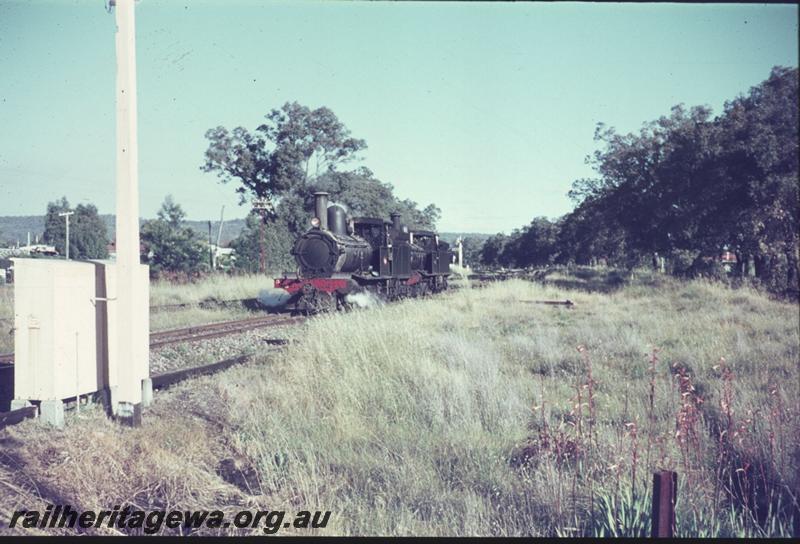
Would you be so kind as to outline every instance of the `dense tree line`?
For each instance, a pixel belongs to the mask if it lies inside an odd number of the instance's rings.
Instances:
[[[488,239],[481,251],[481,260],[486,265],[519,266],[539,265],[551,262],[587,264],[601,258],[610,264],[629,266],[649,262],[655,253],[666,258],[673,272],[684,274],[713,273],[723,247],[735,253],[741,266],[736,269],[739,274],[753,274],[774,290],[798,287],[798,69],[775,67],[767,80],[750,90],[748,94],[727,102],[721,115],[713,117],[710,108],[675,106],[669,115],[645,124],[638,133],[619,134],[612,128],[599,124],[594,137],[601,147],[588,159],[597,173],[596,177],[574,181],[570,196],[577,205],[572,212],[554,221],[536,217],[529,225],[506,236],[500,234]]]
[[[174,201],[171,195],[167,195],[155,219],[146,221],[142,224],[140,233],[142,256],[142,262],[149,265],[151,277],[169,277],[179,279],[189,279],[209,270],[209,248],[196,231],[184,224],[185,213],[179,204]]]
[[[294,102],[272,110],[265,117],[265,122],[252,131],[241,127],[230,130],[220,126],[206,132],[209,143],[201,170],[216,173],[222,183],[233,183],[243,205],[251,204],[254,199],[262,199],[267,209],[252,213],[241,236],[230,244],[237,252],[236,267],[246,270],[257,270],[259,261],[261,229],[260,222],[264,221],[265,257],[267,270],[292,269],[294,265],[289,250],[294,239],[309,227],[313,206],[313,191],[328,191],[332,201],[342,204],[353,215],[388,217],[389,213],[396,210],[402,214],[406,223],[423,228],[434,228],[442,212],[432,204],[420,210],[416,202],[396,198],[392,185],[379,180],[367,167],[347,168],[366,147],[366,141],[352,137],[349,131],[330,109],[323,107],[313,110]]]
[[[169,276],[173,277],[190,278],[208,270],[209,266],[209,248],[198,233],[185,224],[185,214],[179,204],[175,203],[171,196],[167,195],[155,219],[146,221],[142,224],[140,233],[142,262],[149,265],[152,277]],[[65,255],[66,221],[59,213],[74,211],[70,219],[70,260],[105,259],[109,257],[108,246],[109,242],[106,225],[92,204],[79,204],[73,210],[65,196],[47,205],[43,242],[54,245],[60,255]]]
[[[70,258],[78,260],[89,259],[103,259],[108,257],[108,237],[105,223],[99,215],[96,207],[92,204],[79,204],[72,210],[66,197],[63,197],[59,200],[48,203],[45,219],[45,226],[43,236],[44,243],[52,245],[61,256],[66,254],[66,219],[58,214],[71,211],[75,213],[70,216]]]

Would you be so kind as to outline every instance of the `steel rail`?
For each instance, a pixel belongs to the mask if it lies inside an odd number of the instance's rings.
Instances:
[[[161,331],[150,334],[150,348],[153,349],[173,344],[198,341],[222,337],[261,328],[301,323],[306,319],[302,317],[286,317],[282,318],[266,317],[257,318],[224,322],[167,331]]]

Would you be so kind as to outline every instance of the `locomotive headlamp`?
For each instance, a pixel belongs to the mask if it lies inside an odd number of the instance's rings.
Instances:
[[[312,227],[317,228],[321,227],[320,226],[320,219],[317,217],[315,217],[311,219],[311,223]]]

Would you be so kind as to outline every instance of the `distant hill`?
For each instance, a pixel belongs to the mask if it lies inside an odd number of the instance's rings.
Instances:
[[[0,218],[0,246],[4,246],[7,244],[15,244],[18,240],[21,245],[27,244],[27,232],[31,233],[32,243],[37,235],[41,238],[44,228],[44,216],[6,216]]]
[[[245,227],[245,219],[233,219],[231,220],[225,220],[223,224],[222,234],[220,242],[222,246],[227,246],[229,242],[237,237]],[[185,221],[185,224],[201,234],[205,240],[208,236],[208,221]],[[212,238],[215,243],[219,227],[219,220],[211,221],[212,231]]]
[[[27,235],[29,231],[33,242],[37,235],[41,238],[44,231],[44,216],[0,216],[0,245],[20,243],[24,245],[27,241]],[[245,219],[232,219],[224,221],[221,239],[221,245],[226,245],[240,234],[245,225]],[[203,239],[208,239],[208,221],[198,221],[186,220],[185,224],[202,235]],[[109,238],[113,240],[115,233],[115,216],[111,214],[104,214],[100,216],[106,224],[108,231]],[[212,239],[216,241],[219,225],[219,220],[211,221],[212,229]],[[146,220],[140,219],[140,224]]]

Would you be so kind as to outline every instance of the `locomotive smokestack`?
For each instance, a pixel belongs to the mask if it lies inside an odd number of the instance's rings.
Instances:
[[[322,230],[328,230],[327,211],[328,197],[330,193],[324,192],[314,192],[315,202],[315,215],[319,220],[320,223],[319,228]]]
[[[395,211],[390,214],[390,217],[392,221],[393,225],[393,229],[398,232],[400,232],[401,228],[401,215],[400,213]]]

